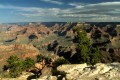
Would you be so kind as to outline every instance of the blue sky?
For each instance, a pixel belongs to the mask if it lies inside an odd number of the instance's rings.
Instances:
[[[97,22],[95,21],[101,22],[105,21],[110,22],[108,21],[116,22],[120,21],[120,0],[0,0],[0,23],[18,22],[62,22],[60,21],[65,22]]]

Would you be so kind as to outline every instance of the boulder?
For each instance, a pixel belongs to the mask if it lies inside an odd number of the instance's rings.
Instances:
[[[57,68],[58,71],[63,71],[67,73],[71,73],[70,72],[76,69],[83,70],[83,68],[87,67],[87,64],[85,63],[83,64],[72,64],[74,65],[69,64],[65,65],[67,64],[63,65],[62,65],[58,67]]]

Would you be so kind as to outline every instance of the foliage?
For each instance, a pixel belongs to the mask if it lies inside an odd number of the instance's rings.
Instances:
[[[77,43],[76,51],[77,53],[73,56],[75,60],[76,59],[75,63],[83,63],[94,64],[98,62],[100,62],[100,52],[98,48],[96,48],[92,47],[92,46],[89,39],[88,40],[87,35],[86,31],[85,31],[79,27],[77,28],[75,28],[74,31],[75,34],[73,42],[74,41],[76,43]]]
[[[25,59],[24,64],[24,69],[28,69],[34,66],[35,62],[34,60],[28,57],[28,58]]]
[[[52,69],[52,75],[55,76],[62,75],[58,77],[58,80],[62,80],[62,78],[66,76],[66,73],[65,72],[57,71],[56,69]]]
[[[51,59],[50,57],[45,57],[44,60],[45,58],[45,63],[48,64],[50,64],[52,60]]]
[[[21,60],[16,56],[10,56],[7,61],[8,63],[8,69],[9,67],[11,77],[15,77],[19,76],[22,71],[23,64]]]
[[[52,71],[52,75],[57,76],[57,75],[61,75],[61,77],[58,77],[58,80],[62,80],[62,78],[66,76],[66,73],[65,72],[57,71],[57,67],[60,65],[65,64],[70,64],[70,62],[64,58],[60,58],[58,59],[54,62],[53,63]]]
[[[12,65],[18,62],[19,61],[21,60],[17,57],[18,56],[13,55],[9,57],[7,61],[8,63],[8,64]]]
[[[37,58],[37,62],[41,62],[44,58],[44,56],[40,54],[36,56]]]
[[[91,64],[95,64],[99,62],[100,62],[101,59],[100,52],[99,48],[96,48],[92,47],[91,49],[90,60]]]
[[[53,61],[53,67],[56,68],[60,65],[65,64],[69,64],[71,63],[67,60],[63,58],[61,58],[57,59],[54,63]]]
[[[46,65],[47,64],[50,64],[51,60],[51,58],[47,56],[44,56],[40,54],[38,55],[37,56],[37,62],[41,62],[41,61],[45,60]]]
[[[7,59],[7,63],[9,64],[6,65],[9,70],[10,77],[18,77],[22,72],[23,71],[28,69],[34,66],[35,63],[33,59],[29,58],[26,58],[24,61],[17,57],[18,56],[13,55],[11,56]]]

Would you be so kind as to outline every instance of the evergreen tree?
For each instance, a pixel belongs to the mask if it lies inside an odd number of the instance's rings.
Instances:
[[[101,56],[100,57],[100,52],[99,48],[96,48],[92,47],[91,49],[90,60],[91,64],[95,64],[99,62],[100,62]]]
[[[96,48],[92,47],[92,46],[89,39],[88,40],[87,35],[86,31],[85,31],[80,27],[75,27],[75,29],[73,29],[74,33],[75,33],[74,40],[73,40],[76,44],[77,42],[76,52],[77,52],[74,56],[75,58],[73,59],[76,59],[76,63],[83,63],[94,64],[100,61],[100,55],[99,57],[100,53],[100,52],[98,48]]]

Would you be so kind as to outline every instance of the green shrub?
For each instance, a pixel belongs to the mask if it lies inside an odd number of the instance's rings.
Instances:
[[[57,76],[60,75],[58,78],[58,80],[62,80],[62,78],[66,76],[66,73],[65,72],[57,71],[57,67],[60,65],[65,64],[69,64],[71,63],[67,60],[63,58],[61,58],[57,59],[54,63],[53,61],[52,74],[53,76]]]
[[[24,61],[17,57],[18,56],[13,55],[11,56],[7,59],[7,63],[6,67],[9,69],[9,73],[6,75],[10,75],[10,77],[18,77],[22,72],[23,71],[29,69],[34,66],[35,62],[34,60],[30,58],[26,58]]]
[[[56,68],[60,65],[65,64],[69,64],[71,63],[67,60],[63,58],[61,58],[57,59],[54,63],[53,61],[53,67]]]
[[[40,54],[36,56],[37,58],[37,62],[41,62],[44,58],[44,56]]]
[[[7,60],[7,62],[10,66],[20,61],[20,59],[15,55],[10,56]]]
[[[24,67],[23,65],[24,69],[28,69],[32,67],[34,67],[35,63],[36,62],[32,59],[28,57],[29,58],[26,58],[24,62]]]
[[[16,77],[20,75],[22,71],[23,66],[23,62],[16,56],[10,56],[7,61],[8,63],[8,67],[10,71],[11,72],[9,72],[11,77]]]

